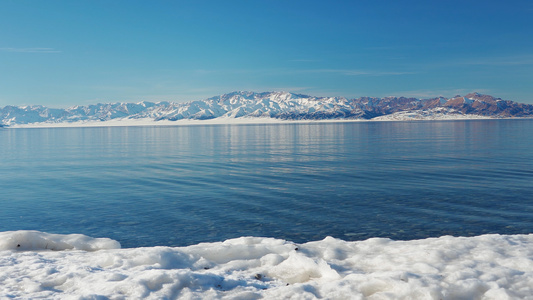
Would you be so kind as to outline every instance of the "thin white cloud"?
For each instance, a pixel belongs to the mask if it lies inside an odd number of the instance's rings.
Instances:
[[[365,50],[378,51],[388,51],[393,50],[393,51],[410,49],[419,48],[420,48],[420,46],[414,45],[396,45],[392,46],[373,46],[361,48]]]
[[[197,69],[193,71],[193,74],[196,75],[208,75],[213,74],[218,72],[214,70],[202,69]]]
[[[251,74],[274,75],[285,75],[322,73],[326,74],[328,73],[349,76],[392,76],[416,74],[418,72],[396,71],[392,71],[348,69],[284,69],[286,68],[278,69],[274,68],[272,69],[223,69],[217,70],[211,69],[200,69],[192,70],[190,74],[199,76],[215,74]]]
[[[202,70],[202,72],[195,72],[195,74],[210,74],[215,73],[238,74],[252,74],[275,75],[283,75],[306,74],[314,74],[312,73],[321,74],[319,73],[328,74],[326,73],[335,74],[349,76],[390,76],[403,75],[416,74],[416,72],[390,71],[369,70],[347,69],[235,69],[233,70]]]
[[[62,52],[53,48],[19,48],[3,47],[5,48],[0,48],[0,51],[6,52],[25,53],[60,53]]]
[[[490,94],[491,90],[479,88],[480,89],[471,88],[473,89],[467,89],[464,88],[460,89],[441,89],[429,90],[429,89],[398,91],[390,94],[389,96],[394,96],[398,97],[399,96],[420,98],[422,99],[433,98],[442,96],[447,98],[452,97],[458,95],[465,95],[472,92],[476,92],[484,94]]]
[[[504,66],[530,65],[533,64],[533,55],[521,55],[519,56],[495,57],[489,58],[477,59],[469,61],[463,62],[463,64],[468,65],[481,65]]]
[[[265,89],[263,87],[263,90],[278,91],[282,91],[291,92],[295,93],[308,91],[314,89],[313,87],[309,87],[293,86],[280,86],[276,87],[269,87]]]
[[[444,68],[463,66],[496,66],[503,67],[522,66],[526,66],[533,65],[533,55],[529,54],[524,55],[499,56],[487,57],[477,57],[458,59],[445,61],[441,61],[432,63],[427,63],[422,66],[425,68]]]
[[[294,59],[290,60],[287,61],[291,62],[319,62],[322,60],[306,59]]]
[[[416,74],[413,72],[387,71],[369,70],[344,69],[314,69],[310,70],[300,70],[296,72],[301,73],[335,73],[343,75],[352,76],[392,76],[403,75]]]

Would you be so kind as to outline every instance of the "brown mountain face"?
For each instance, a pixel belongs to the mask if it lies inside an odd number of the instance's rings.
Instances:
[[[399,112],[420,111],[424,111],[443,108],[440,112],[446,114],[464,114],[484,116],[497,118],[520,117],[533,117],[533,105],[520,103],[491,96],[478,93],[471,93],[464,96],[456,96],[449,99],[441,97],[426,99],[421,99],[401,97],[387,97],[381,98],[369,97],[365,97],[349,100],[347,104],[355,110],[359,111],[359,115],[353,114],[349,116],[370,119],[380,116],[387,115]]]
[[[422,109],[424,110],[431,109],[439,107],[441,107],[443,103],[444,103],[448,100],[442,97],[439,97],[437,98],[422,100],[423,104],[423,105]]]
[[[455,97],[447,101],[443,106],[446,107],[452,108],[465,114],[469,114],[500,117],[518,117],[533,116],[533,105],[524,104],[498,98],[489,95],[485,95],[477,93],[471,93],[461,97]]]
[[[235,92],[203,100],[180,103],[168,102],[113,103],[84,106],[76,106],[64,109],[52,109],[42,106],[26,106],[22,107],[8,106],[0,109],[0,124],[5,125],[40,123],[58,123],[82,121],[106,121],[114,119],[130,119],[177,120],[186,119],[203,120],[221,117],[231,118],[250,117],[265,117],[290,120],[364,119],[371,119],[392,114],[406,112],[412,115],[429,116],[437,115],[445,118],[460,114],[464,118],[469,116],[481,116],[493,118],[528,117],[533,119],[533,105],[519,103],[476,93],[472,93],[447,99],[442,97],[426,99],[421,99],[402,97],[363,97],[356,99],[347,99],[343,97],[315,97],[285,92],[267,92],[263,93],[245,92]]]
[[[509,117],[529,117],[533,116],[533,105],[519,103],[487,95],[476,93],[471,93],[464,96],[458,96],[448,99],[441,97],[421,100],[413,98],[397,97],[375,98],[364,97],[353,100],[353,104],[362,110],[368,118],[390,114],[403,111],[429,110],[441,107],[449,109],[449,113],[458,113],[502,118]]]

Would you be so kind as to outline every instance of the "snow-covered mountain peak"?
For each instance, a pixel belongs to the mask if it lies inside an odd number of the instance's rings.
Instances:
[[[478,93],[472,93],[447,99],[443,97],[424,99],[391,96],[383,98],[363,97],[356,99],[347,99],[343,97],[317,97],[281,91],[262,92],[236,91],[207,99],[183,103],[169,102],[155,102],[143,101],[135,103],[120,102],[82,106],[75,106],[65,109],[56,109],[39,106],[6,106],[0,110],[0,124],[12,125],[16,124],[102,121],[128,119],[145,119],[174,121],[185,119],[203,120],[207,119],[252,117],[291,120],[358,119],[382,119],[389,115],[396,115],[392,118],[404,118],[447,118],[455,116],[500,117],[533,117],[533,105],[522,104]]]
[[[488,102],[493,103],[499,100],[503,100],[500,98],[496,98],[492,96],[474,92],[475,93],[470,93],[466,95],[465,94],[465,98],[469,98],[470,99],[484,102]]]

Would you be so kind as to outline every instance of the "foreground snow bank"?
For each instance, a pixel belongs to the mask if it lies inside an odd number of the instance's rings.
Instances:
[[[18,231],[0,234],[1,247],[0,256],[0,298],[39,298],[106,299],[147,298],[151,299],[198,298],[226,298],[255,299],[263,297],[269,299],[286,298],[309,299],[319,298],[338,299],[502,299],[531,298],[533,294],[533,235],[487,235],[469,238],[448,236],[412,241],[396,241],[378,238],[355,242],[349,242],[329,237],[323,240],[298,245],[284,240],[268,238],[245,237],[214,243],[206,243],[180,248],[159,247],[123,249],[106,249],[90,252],[81,250],[51,251],[38,246],[39,251],[20,251],[21,247],[13,248],[6,240],[21,240],[31,241],[30,234],[37,239],[47,237],[59,243],[77,244],[76,237],[92,246],[98,240],[79,235],[48,235],[43,233]],[[112,248],[118,245],[106,242],[87,249]]]
[[[7,232],[0,232],[0,251],[5,250],[52,250],[56,251],[76,249],[78,250],[93,251],[104,249],[119,249],[121,244],[116,241],[106,238],[93,238],[79,234],[72,234],[68,235],[52,234],[35,231],[9,231]]]

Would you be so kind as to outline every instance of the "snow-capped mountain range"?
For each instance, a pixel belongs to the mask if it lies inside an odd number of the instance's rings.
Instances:
[[[7,106],[0,109],[0,123],[5,126],[27,124],[49,124],[100,121],[146,119],[155,121],[204,120],[223,118],[228,120],[246,118],[266,118],[284,120],[333,120],[338,119],[361,120],[387,120],[473,118],[506,118],[533,117],[533,105],[519,103],[477,93],[473,93],[448,99],[441,97],[429,99],[421,99],[401,97],[387,97],[383,98],[363,97],[356,99],[349,99],[342,97],[316,97],[286,92],[267,92],[259,93],[242,91],[221,95],[204,100],[180,103],[170,102],[152,102],[99,104],[84,106],[75,106],[63,109],[55,109],[38,105],[32,106]]]

